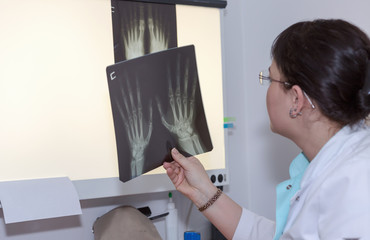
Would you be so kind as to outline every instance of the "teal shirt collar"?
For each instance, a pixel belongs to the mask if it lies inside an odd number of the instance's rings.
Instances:
[[[305,155],[302,152],[294,159],[290,165],[289,170],[290,179],[283,182],[279,184],[276,188],[277,195],[276,208],[276,230],[274,240],[276,240],[280,238],[283,232],[287,219],[289,212],[290,204],[290,200],[300,188],[300,183],[304,173],[309,164],[309,162]]]

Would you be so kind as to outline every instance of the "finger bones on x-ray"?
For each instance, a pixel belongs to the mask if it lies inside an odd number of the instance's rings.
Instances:
[[[195,96],[197,84],[197,79],[194,78],[192,82],[192,86],[190,98],[188,96],[189,70],[189,61],[187,58],[185,65],[185,71],[184,76],[181,76],[180,61],[180,56],[178,59],[176,66],[176,81],[175,92],[173,91],[170,67],[167,68],[167,77],[169,88],[169,92],[168,96],[170,108],[167,111],[169,116],[172,114],[173,123],[170,123],[163,113],[162,107],[158,97],[156,99],[158,108],[160,112],[162,124],[173,134],[177,137],[180,147],[187,152],[194,155],[201,153],[204,151],[201,145],[198,134],[195,132],[194,127]],[[183,92],[180,88],[181,86],[180,81],[183,77]]]
[[[149,7],[148,12],[148,26],[150,38],[150,47],[149,52],[151,53],[160,51],[168,49],[169,33],[169,32],[166,33],[165,25],[163,21],[158,13],[158,10]]]
[[[156,8],[154,8],[150,5],[143,5],[138,8],[133,8],[132,14],[128,14],[126,22],[122,20],[122,28],[121,30],[123,43],[124,41],[125,55],[126,59],[130,59],[145,55],[145,54],[150,53],[156,52],[168,49],[169,37],[170,35],[168,29],[166,29],[167,23],[163,19]],[[149,41],[149,52],[145,52],[145,40]],[[145,37],[146,29],[146,27],[150,35]],[[144,14],[144,9],[147,9],[147,15]]]
[[[149,120],[145,120],[143,116],[143,106],[142,108],[140,89],[138,82],[136,78],[136,100],[135,98],[129,82],[130,81],[126,80],[127,86],[126,94],[123,87],[124,86],[120,86],[121,89],[122,100],[121,99],[115,99],[118,110],[124,122],[127,135],[129,142],[131,154],[131,173],[133,177],[143,174],[143,169],[145,158],[144,154],[145,150],[149,143],[151,137],[152,131],[152,117],[153,113],[151,100],[149,103]],[[122,101],[123,99],[124,111],[121,107]],[[129,99],[127,99],[127,94],[128,92]]]
[[[139,14],[137,11],[133,11],[134,14],[128,16],[130,20],[126,24],[122,24],[122,35],[124,44],[126,59],[130,59],[145,55],[144,35],[145,25],[144,19],[143,8],[139,8]]]

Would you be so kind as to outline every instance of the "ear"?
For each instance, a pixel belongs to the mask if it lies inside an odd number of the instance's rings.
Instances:
[[[304,103],[304,95],[303,91],[298,85],[294,85],[291,89],[292,105],[292,114],[299,114],[303,111],[302,110]]]

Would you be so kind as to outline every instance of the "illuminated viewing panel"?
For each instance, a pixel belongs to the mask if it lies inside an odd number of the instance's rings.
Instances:
[[[1,167],[0,172],[0,181],[68,176],[72,180],[82,180],[118,177],[118,162],[112,112],[106,73],[106,67],[115,63],[112,26],[111,2],[107,0],[67,0],[63,1],[25,0],[17,1],[5,0],[0,3],[0,27],[4,35],[0,40],[0,107],[1,111],[0,128],[1,143],[0,148]],[[177,46],[194,45],[198,71],[199,83],[205,112],[213,147],[212,151],[198,156],[207,169],[225,169],[225,156],[223,118],[222,78],[220,24],[220,9],[183,5],[176,5]],[[160,167],[147,174],[165,173]]]

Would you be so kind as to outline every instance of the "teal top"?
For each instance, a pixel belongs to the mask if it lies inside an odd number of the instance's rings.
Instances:
[[[276,208],[276,229],[275,233],[274,240],[278,240],[283,233],[286,224],[290,206],[290,200],[300,188],[300,183],[305,171],[309,164],[309,162],[305,155],[302,152],[294,159],[290,165],[289,171],[290,179],[283,182],[279,184],[276,188],[277,195]]]

